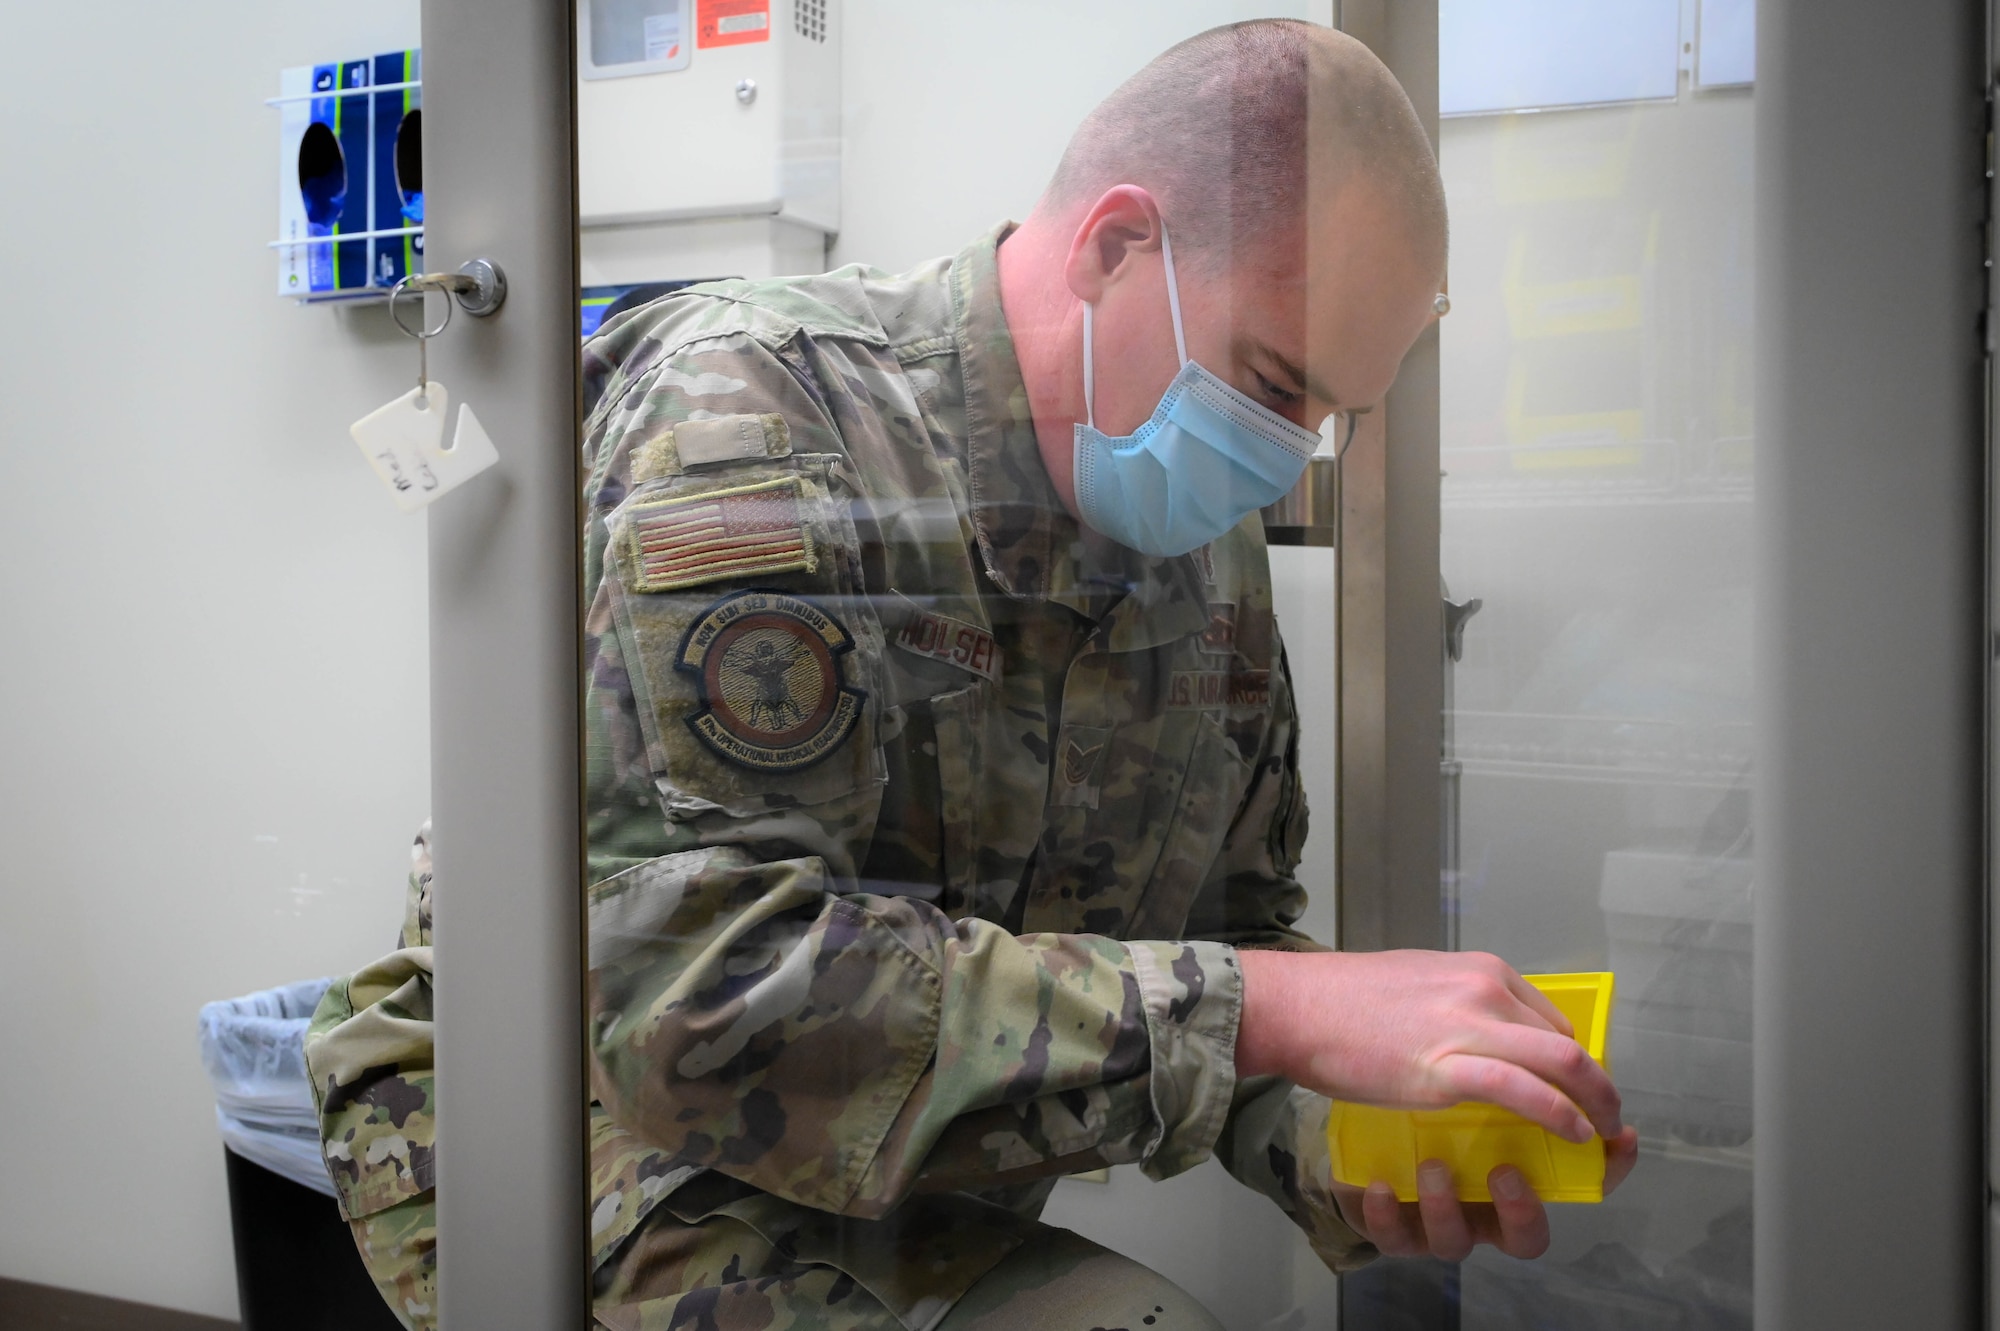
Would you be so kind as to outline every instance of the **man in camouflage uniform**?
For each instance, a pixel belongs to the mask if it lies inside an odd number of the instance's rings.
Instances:
[[[1295,874],[1306,823],[1291,682],[1253,513],[1204,549],[1151,559],[1101,536],[1076,519],[1064,440],[1076,405],[1078,300],[1096,305],[1100,362],[1127,371],[1097,394],[1098,415],[1130,429],[1160,394],[1163,214],[1182,242],[1189,343],[1197,361],[1301,422],[1374,400],[1426,320],[1443,269],[1436,169],[1394,80],[1355,44],[1300,23],[1219,29],[1162,56],[1080,131],[1051,192],[1021,229],[1006,228],[900,277],[852,267],[822,277],[714,284],[615,320],[586,349],[592,1240],[597,1321],[606,1328],[1172,1328],[1217,1324],[1157,1274],[1036,1219],[1060,1176],[1123,1162],[1164,1178],[1214,1155],[1272,1200],[1338,1269],[1380,1248],[1462,1254],[1475,1240],[1531,1253],[1547,1240],[1539,1203],[1505,1177],[1488,1209],[1452,1201],[1447,1178],[1416,1208],[1330,1184],[1324,1130],[1328,1092],[1391,1103],[1510,1102],[1569,1134],[1616,1137],[1614,1175],[1630,1161],[1614,1093],[1531,991],[1491,958],[1277,956],[1321,951],[1292,927],[1305,905]],[[1276,104],[1239,113],[1304,119],[1307,90],[1330,86],[1348,100],[1331,115],[1348,137],[1338,216],[1374,247],[1348,239],[1378,288],[1366,299],[1350,273],[1344,294],[1369,320],[1346,400],[1297,367],[1314,363],[1295,292],[1287,356],[1237,346],[1262,313],[1184,172],[1147,181],[1133,116],[1232,70],[1242,83],[1207,90],[1227,116],[1245,86],[1278,87]],[[334,985],[308,1042],[330,1169],[377,1281],[410,1326],[435,1322],[430,1138],[429,885],[423,840],[402,951]],[[1282,223],[1238,206],[1232,228],[1302,265],[1297,182]],[[1260,256],[1259,288],[1282,292],[1287,263]],[[1107,191],[1093,159],[1124,153]],[[1255,159],[1255,144],[1226,144],[1228,162]]]

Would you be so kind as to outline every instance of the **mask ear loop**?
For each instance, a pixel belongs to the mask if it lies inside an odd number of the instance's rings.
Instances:
[[[1172,324],[1180,367],[1185,368],[1189,361],[1185,345],[1181,309],[1178,294],[1176,275],[1170,240],[1163,221],[1161,231],[1163,257]]]
[[[1083,387],[1086,404],[1086,424],[1094,430],[1094,380],[1092,328],[1093,308],[1091,303],[1085,301],[1083,313],[1083,338],[1084,342]]]
[[[1188,363],[1175,269],[1168,233],[1162,222],[1161,231],[1163,256],[1171,320],[1180,366],[1184,368]],[[1094,429],[1094,385],[1093,304],[1085,301],[1083,313],[1083,336],[1084,344],[1083,385],[1086,407],[1086,424]]]

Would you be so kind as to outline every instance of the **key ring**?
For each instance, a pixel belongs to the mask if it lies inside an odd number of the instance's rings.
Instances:
[[[398,328],[421,343],[442,333],[449,326],[453,304],[446,281],[442,278],[423,274],[409,274],[397,281],[391,289],[389,296],[389,313]],[[423,330],[421,321],[418,329],[411,329],[400,317],[397,304],[406,286],[416,285],[420,296],[431,289],[445,290],[447,294],[443,318],[435,330]]]
[[[464,306],[469,314],[481,318],[492,315],[505,300],[507,288],[505,276],[497,264],[488,259],[476,258],[462,265],[456,273],[407,274],[390,288],[388,299],[390,317],[399,329],[419,342],[419,374],[414,403],[420,410],[428,410],[427,341],[445,331],[451,320],[454,301]],[[446,293],[444,316],[435,329],[425,329],[422,321],[426,311],[420,310],[419,326],[413,330],[402,320],[397,303],[407,287],[415,287],[420,294],[435,289]]]
[[[428,410],[427,342],[441,333],[449,326],[453,302],[448,277],[411,274],[403,277],[391,289],[389,297],[389,312],[392,320],[400,330],[419,341],[419,372],[414,404],[419,410]],[[424,292],[434,287],[446,291],[445,314],[435,330],[426,330],[422,322],[423,314],[420,308],[420,323],[416,330],[411,329],[399,316],[397,302],[405,286],[417,286],[421,306]]]

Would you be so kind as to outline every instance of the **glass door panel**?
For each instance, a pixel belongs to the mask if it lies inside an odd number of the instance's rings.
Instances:
[[[1452,303],[1442,331],[1442,569],[1464,629],[1447,696],[1445,912],[1459,947],[1495,952],[1524,972],[1611,970],[1618,976],[1609,1058],[1643,1151],[1631,1180],[1603,1205],[1554,1207],[1552,1251],[1533,1265],[1481,1252],[1461,1270],[1461,1324],[1469,1329],[1750,1325],[1751,598],[1751,138],[1754,103],[1750,90],[1689,91],[1670,101],[1539,113],[1462,116],[1443,121],[1440,150],[1453,223]]]
[[[1062,729],[1061,708],[1095,686],[1060,665],[1087,637],[1084,611],[1044,619],[1036,582],[1004,593],[968,532],[994,514],[992,457],[1032,478],[1045,469],[1017,413],[1027,400],[1015,354],[1033,316],[998,307],[996,222],[1029,217],[1083,119],[1130,76],[1175,44],[1240,20],[1331,20],[1329,0],[1219,0],[945,7],[918,0],[785,0],[740,43],[705,34],[710,0],[695,5],[696,45],[679,69],[634,58],[674,5],[590,3],[589,15],[633,30],[622,57],[591,56],[578,87],[580,269],[587,412],[589,643],[591,925],[594,1019],[601,1065],[622,1057],[629,975],[698,972],[699,911],[648,918],[635,904],[678,894],[681,866],[705,838],[802,870],[794,902],[736,944],[712,943],[726,976],[688,1001],[806,1008],[781,1050],[770,1015],[718,1062],[716,1098],[683,1087],[670,1115],[610,1101],[592,1107],[591,1280],[605,1325],[675,1323],[705,1297],[727,1310],[763,1300],[799,1325],[846,1327],[941,1313],[1026,1234],[1034,1248],[963,1307],[979,1307],[1009,1281],[1026,1287],[1008,1325],[1034,1325],[1058,1301],[1077,1325],[1191,1325],[1167,1292],[1123,1309],[1086,1301],[1167,1279],[1231,1328],[1329,1328],[1336,1318],[1337,1281],[1286,1213],[1211,1157],[1162,1182],[1144,1176],[1138,1150],[1098,1144],[1101,1094],[1087,1077],[1065,1102],[1017,1110],[1049,1062],[1036,991],[998,973],[979,981],[998,1020],[974,1047],[940,1016],[937,1077],[881,1091],[856,1048],[910,1037],[911,1024],[843,1043],[825,1012],[888,1011],[892,989],[923,997],[922,975],[771,1000],[777,956],[812,957],[817,897],[1023,954],[1041,938],[1119,933],[1118,912],[1050,917],[1027,904],[1038,861],[1081,862],[1065,842],[1038,840],[1049,789],[1080,820],[1114,808],[1090,772],[1109,735]],[[749,545],[748,570],[623,566],[618,536],[645,522],[646,551],[701,545],[708,495],[728,514],[741,487],[784,488],[801,475],[839,516],[814,530],[827,551],[858,550],[851,582],[838,558],[765,560]],[[800,1150],[868,1157],[870,1101],[942,1105],[1013,1047],[1038,1061],[929,1151],[922,1187],[912,1179],[916,1151],[892,1138],[869,1185],[902,1200],[821,1188]],[[1275,617],[1301,680],[1333,677],[1332,551],[1281,547],[1243,607],[1246,642]],[[741,747],[836,678],[867,699],[861,720],[802,726],[820,759]],[[749,353],[744,308],[847,308],[851,323],[783,344],[787,363]],[[697,677],[675,653],[742,595],[776,590],[791,598],[741,638],[716,635],[713,671]],[[1296,707],[1316,749],[1299,780],[1331,812],[1330,689],[1304,688]],[[1334,940],[1331,816],[1297,872],[1313,903],[1298,927]],[[1062,1230],[1103,1251],[1068,1296],[1036,1292],[1054,1274],[1026,1266]],[[785,419],[783,438],[730,454],[700,452],[703,425]],[[1052,529],[1060,561],[1079,539],[1040,478],[1005,505]],[[859,639],[837,655],[801,656],[797,615],[823,612]],[[773,173],[730,169],[781,146],[788,164],[811,156],[817,170],[787,174],[783,216],[763,212]],[[740,1087],[768,1139],[753,1147],[715,1106]],[[1218,592],[1194,629],[1234,639],[1238,603]],[[1070,752],[1075,794],[1021,755]],[[875,933],[842,945],[892,977],[901,952],[870,952]],[[1136,587],[1120,562],[1117,595],[1082,603],[1092,621]],[[895,350],[856,351],[875,319],[894,330]],[[667,698],[664,738],[638,706],[637,696]],[[1199,663],[1213,684],[1234,653],[1213,646]],[[854,776],[853,752],[874,746],[885,770]],[[674,462],[651,461],[644,441],[672,432]],[[1182,929],[1174,919],[1133,924],[1139,940]],[[1163,284],[1149,313],[1165,328],[1170,309]],[[1105,381],[1132,370],[1099,350]],[[719,321],[692,339],[683,312]],[[891,459],[923,456],[935,482]],[[932,1132],[912,1108],[899,1135]],[[1042,1138],[1071,1145],[1044,1161]]]

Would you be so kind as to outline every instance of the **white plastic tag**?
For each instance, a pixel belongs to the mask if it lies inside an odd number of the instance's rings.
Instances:
[[[350,433],[402,512],[418,511],[498,462],[497,450],[467,404],[461,404],[451,444],[445,447],[443,435],[450,396],[442,385],[432,380],[426,385],[424,406],[418,406],[415,388],[351,425]]]

